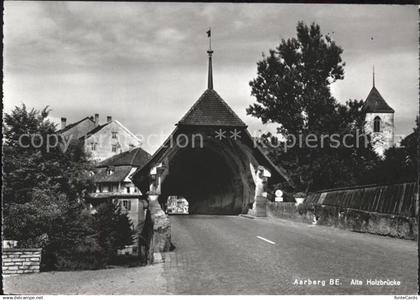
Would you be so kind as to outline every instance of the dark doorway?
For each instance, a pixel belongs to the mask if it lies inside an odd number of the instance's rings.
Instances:
[[[220,153],[215,150],[206,148],[198,149],[180,149],[171,160],[169,167],[169,174],[163,183],[162,188],[162,200],[167,199],[168,195],[182,195],[188,200],[189,206],[189,214],[237,214],[241,213],[243,197],[243,187],[238,170],[236,170],[233,162],[226,154]]]

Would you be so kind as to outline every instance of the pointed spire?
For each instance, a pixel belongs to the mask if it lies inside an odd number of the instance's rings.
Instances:
[[[208,74],[208,89],[213,90],[213,82],[212,65],[212,57],[213,51],[211,48],[211,30],[210,28],[207,32],[207,33],[209,40],[209,49],[207,52],[209,57]]]
[[[375,68],[373,64],[373,87],[375,87]]]

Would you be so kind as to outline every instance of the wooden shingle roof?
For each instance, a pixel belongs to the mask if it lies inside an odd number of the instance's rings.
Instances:
[[[365,102],[364,107],[365,111],[369,113],[394,113],[394,111],[386,102],[380,94],[378,90],[377,90],[375,86],[373,86]]]
[[[241,127],[247,127],[243,121],[242,121],[222,98],[212,89],[207,89],[178,123],[177,125],[208,126],[218,126]]]

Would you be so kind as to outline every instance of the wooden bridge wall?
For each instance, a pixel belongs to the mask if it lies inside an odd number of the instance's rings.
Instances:
[[[418,215],[418,209],[416,213],[416,201],[415,197],[417,189],[416,183],[405,183],[385,186],[363,186],[351,188],[335,190],[329,190],[313,193],[308,196],[305,203],[315,205],[324,205],[355,209],[364,211],[382,213],[408,217],[414,217]]]

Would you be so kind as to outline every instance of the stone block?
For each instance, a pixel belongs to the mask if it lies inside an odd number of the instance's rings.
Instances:
[[[30,269],[26,269],[22,271],[24,272],[22,273],[26,273],[24,274],[29,273],[34,273],[34,271]]]
[[[40,257],[35,257],[37,258],[30,258],[30,261],[40,261]]]
[[[8,269],[6,270],[18,270],[18,266],[10,266],[6,268]]]
[[[12,260],[13,259],[6,257],[8,258],[2,258],[2,261],[5,262],[11,262]]]
[[[155,215],[152,216],[153,222],[154,222],[153,227],[154,232],[153,237],[153,247],[155,252],[164,252],[169,251],[171,244],[171,227],[168,216],[162,211],[158,211]]]
[[[41,251],[24,251],[24,253],[22,254],[27,255],[40,255],[41,253]]]

